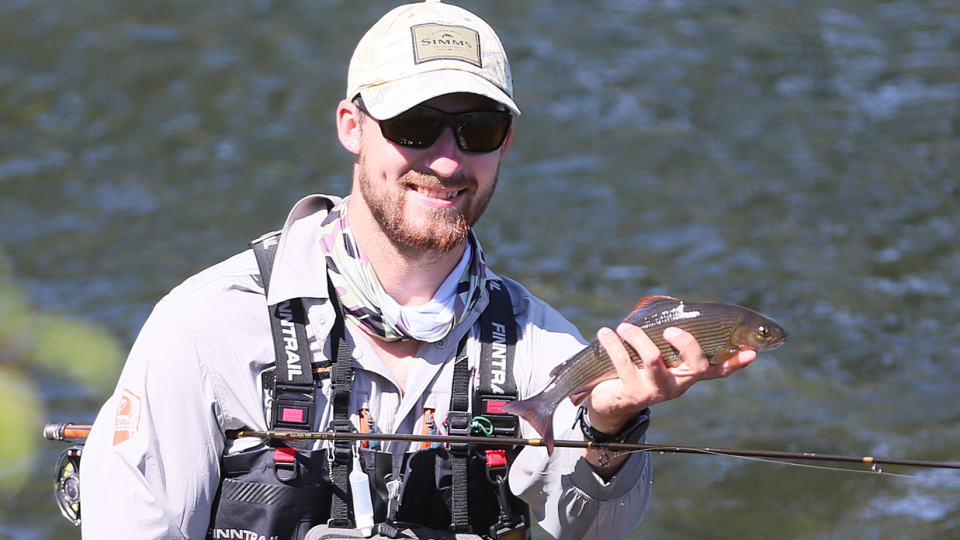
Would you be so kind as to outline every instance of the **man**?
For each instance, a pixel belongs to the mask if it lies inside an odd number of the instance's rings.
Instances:
[[[337,527],[360,527],[366,536],[374,533],[362,514],[363,488],[340,489],[335,478],[340,455],[332,442],[318,442],[290,449],[282,442],[227,437],[227,430],[264,430],[282,420],[318,431],[348,427],[361,432],[440,433],[451,430],[460,347],[475,379],[486,344],[479,330],[498,290],[506,290],[518,333],[510,375],[520,398],[532,395],[547,382],[551,369],[586,344],[571,323],[515,282],[485,267],[480,243],[472,231],[495,191],[500,163],[510,148],[518,106],[513,102],[510,69],[499,39],[487,24],[465,10],[431,0],[391,10],[362,38],[351,61],[346,99],[336,108],[339,141],[355,156],[353,186],[348,199],[314,195],[301,200],[291,212],[280,235],[261,243],[275,245],[273,262],[264,267],[251,250],[187,279],[158,304],[134,345],[113,397],[103,407],[86,446],[83,467],[83,538],[303,538],[308,528],[333,523],[323,537],[335,539]],[[650,502],[651,465],[647,453],[612,455],[590,451],[525,449],[510,459],[509,492],[489,491],[500,506],[458,515],[457,453],[451,448],[421,448],[421,443],[369,443],[362,454],[353,446],[353,471],[362,463],[387,506],[376,520],[492,536],[527,533],[524,521],[501,519],[519,512],[514,498],[523,499],[542,526],[557,538],[624,537],[639,525]],[[682,395],[696,380],[726,376],[750,363],[756,354],[747,351],[720,365],[710,365],[691,334],[669,328],[664,337],[682,352],[684,363],[667,369],[657,348],[639,328],[624,324],[615,331],[601,328],[597,336],[613,360],[619,377],[596,385],[579,410],[568,401],[558,408],[555,425],[560,436],[642,441],[648,406]],[[302,339],[309,348],[310,407],[278,407],[285,377],[301,376],[294,333],[272,334],[267,305],[278,318],[294,299],[301,299],[305,316]],[[231,488],[240,484],[254,490],[266,484],[270,492],[313,493],[299,514],[280,514],[260,501],[252,506]],[[351,497],[353,510],[337,519],[337,503]],[[337,423],[337,403],[345,403],[349,424]],[[643,366],[632,364],[626,345],[638,350]],[[525,423],[521,435],[538,436]]]

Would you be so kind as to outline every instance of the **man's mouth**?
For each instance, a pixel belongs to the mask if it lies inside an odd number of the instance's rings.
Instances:
[[[417,192],[427,197],[445,200],[452,199],[464,191],[465,190],[436,190],[421,186],[414,186]]]

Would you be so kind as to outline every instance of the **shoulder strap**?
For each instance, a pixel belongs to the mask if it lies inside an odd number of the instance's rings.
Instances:
[[[475,413],[488,419],[492,424],[494,436],[507,437],[516,437],[519,431],[519,421],[516,415],[505,413],[501,410],[502,406],[518,397],[516,382],[514,376],[514,359],[518,332],[511,299],[504,282],[491,280],[487,282],[491,301],[481,316],[481,353],[479,364],[479,381],[475,393]]]
[[[302,300],[298,298],[268,306],[276,356],[276,375],[270,429],[307,430],[312,428],[316,407],[316,386],[306,334],[306,315]],[[349,415],[349,400],[351,383],[353,378],[352,351],[345,338],[345,325],[338,297],[328,277],[328,288],[336,316],[329,338],[331,362],[318,366],[321,374],[329,372],[331,377],[332,409],[331,428],[336,431],[352,431]],[[334,527],[353,528],[353,523],[349,518],[348,487],[348,469],[352,453],[350,440],[335,440],[331,455],[329,472],[332,483],[331,518],[327,525]],[[279,231],[262,236],[250,244],[256,256],[265,292],[269,290],[270,279],[280,235]],[[295,476],[296,466],[293,457],[284,452],[278,452],[275,467],[289,469]],[[291,440],[284,443],[289,447],[306,448],[308,440]]]
[[[352,349],[346,341],[345,324],[339,298],[328,275],[328,285],[329,297],[335,312],[335,320],[328,339],[330,346],[330,355],[334,362],[332,367],[331,382],[332,417],[329,428],[336,432],[353,432],[349,408],[351,385],[353,380]],[[349,470],[352,454],[352,442],[344,439],[335,439],[329,461],[329,473],[332,484],[331,517],[327,526],[335,528],[353,528],[354,524],[349,515],[349,501],[348,496]]]
[[[475,392],[474,403],[479,405],[480,410],[471,413],[468,399],[470,378],[466,349],[467,335],[460,341],[454,368],[450,409],[448,416],[448,431],[450,435],[471,435],[475,416],[482,416],[491,422],[494,436],[515,437],[518,430],[519,419],[514,415],[501,412],[500,408],[509,401],[518,398],[513,371],[517,330],[510,296],[502,282],[489,279],[487,283],[490,296],[489,304],[480,316],[481,356],[479,360],[480,381]],[[473,532],[468,524],[467,485],[467,461],[469,446],[464,443],[450,443],[450,451],[452,456],[451,531],[457,533]]]
[[[471,416],[469,408],[469,391],[470,377],[466,352],[467,335],[459,343],[454,367],[450,413],[447,418],[450,423],[451,434],[469,435],[473,424],[473,416],[482,416],[490,420],[494,427],[493,436],[515,437],[519,422],[515,415],[502,412],[500,408],[508,402],[517,399],[517,389],[513,370],[517,332],[517,327],[510,296],[502,282],[494,280],[488,280],[489,302],[479,319],[480,329],[481,351],[479,362],[479,379],[474,396],[475,410]]]
[[[316,391],[305,327],[306,318],[302,300],[298,298],[284,301],[267,307],[273,336],[276,362],[276,379],[274,387],[274,396],[269,429],[310,430],[315,415],[316,403]],[[272,232],[250,243],[256,256],[265,292],[268,290],[280,232]]]

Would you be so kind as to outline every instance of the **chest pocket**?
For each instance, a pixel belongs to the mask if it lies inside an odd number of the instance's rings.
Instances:
[[[207,539],[260,537],[296,540],[304,538],[310,528],[329,519],[331,504],[332,486],[328,479],[326,451],[298,450],[292,456],[291,470],[295,473],[281,480],[275,473],[276,455],[277,449],[266,446],[223,457],[221,461],[221,485],[213,505],[213,516]]]

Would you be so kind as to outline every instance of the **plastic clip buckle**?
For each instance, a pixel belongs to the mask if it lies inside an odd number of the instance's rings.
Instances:
[[[497,478],[497,499],[500,503],[500,517],[494,525],[490,527],[490,537],[494,540],[525,540],[527,537],[527,525],[522,516],[514,515],[510,510],[510,502],[507,498],[507,482],[505,477],[501,476]]]
[[[508,472],[508,465],[506,457],[506,451],[502,449],[491,449],[486,451],[486,474],[488,481],[495,485],[499,484],[501,480],[507,476]]]
[[[486,454],[487,460],[487,479],[497,486],[497,496],[500,509],[499,519],[496,524],[490,527],[490,538],[494,540],[525,540],[527,536],[527,526],[523,517],[513,514],[508,495],[507,478],[508,466],[504,450],[488,450]]]
[[[287,483],[296,479],[299,474],[299,468],[297,462],[297,449],[284,446],[278,446],[274,448],[274,464],[273,469],[276,479],[283,483]]]
[[[312,424],[312,414],[315,404],[315,389],[277,384],[275,392],[276,394],[272,404],[272,417],[274,421],[274,428],[279,429],[302,430],[309,430]]]
[[[354,529],[354,523],[349,519],[342,519],[330,518],[327,523],[327,527],[337,529]],[[322,538],[327,538],[325,537],[319,537]]]
[[[402,533],[391,521],[388,521],[377,524],[377,534],[380,536],[395,539],[401,538]]]
[[[490,527],[490,537],[494,540],[525,540],[527,537],[527,526],[523,517],[514,515],[511,510],[510,503],[508,498],[506,476],[495,476],[498,489],[497,495],[501,511],[497,523]],[[488,478],[490,473],[488,469]]]
[[[470,436],[472,431],[473,418],[468,412],[454,411],[449,411],[447,418],[447,431],[450,436]],[[449,447],[451,453],[459,457],[464,457],[468,450],[468,444],[461,442],[450,442]]]
[[[344,465],[350,463],[352,456],[352,448],[353,444],[351,440],[334,439],[333,457],[335,462],[339,465]],[[334,420],[329,423],[330,429],[336,433],[348,433],[353,431],[353,424],[347,419]]]
[[[509,524],[498,523],[490,528],[490,538],[494,540],[526,540],[527,536],[527,527],[523,520],[518,518],[517,523]]]
[[[504,396],[480,394],[478,398],[483,416],[489,420],[493,427],[494,435],[498,437],[517,437],[519,433],[519,418],[515,415],[503,412],[501,407],[513,400],[502,397]]]

